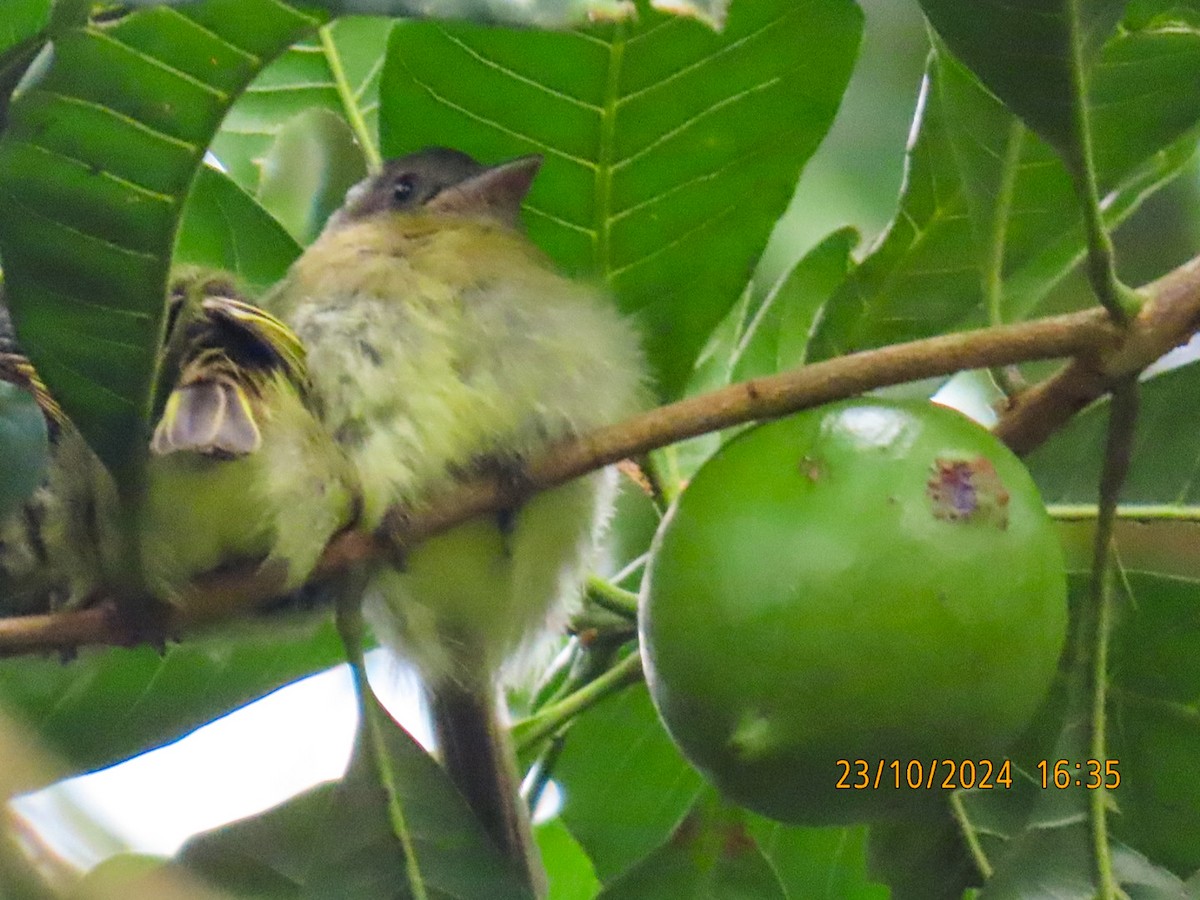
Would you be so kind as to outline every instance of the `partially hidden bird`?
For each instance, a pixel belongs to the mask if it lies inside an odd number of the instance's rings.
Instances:
[[[161,398],[150,435],[131,438],[147,441],[144,483],[131,500],[122,500],[115,481],[52,397],[8,329],[0,354],[0,377],[32,393],[45,414],[52,439],[46,478],[19,509],[0,522],[0,590],[6,614],[81,606],[108,595],[121,602],[131,589],[180,612],[190,621],[218,619],[241,611],[224,606],[204,584],[203,577],[238,568],[259,581],[259,590],[280,596],[305,583],[330,537],[356,520],[358,499],[348,461],[312,413],[302,346],[294,334],[275,318],[244,301],[228,274],[189,268],[173,278],[167,303],[166,339],[160,355],[157,393]]]
[[[294,333],[273,316],[244,300],[226,276],[198,270],[174,281],[158,396],[165,398],[151,437],[146,489],[139,510],[140,555],[150,593],[188,611],[191,619],[221,617],[237,610],[222,609],[195,579],[199,575],[234,567],[253,570],[261,582],[260,592],[282,597],[306,582],[330,539],[358,519],[358,496],[350,463],[318,419],[308,377],[304,348]]]

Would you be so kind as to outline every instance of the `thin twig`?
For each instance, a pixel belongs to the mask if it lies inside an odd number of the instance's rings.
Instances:
[[[984,880],[990,879],[994,873],[994,869],[979,839],[979,833],[970,821],[961,790],[950,793],[950,805],[952,814],[960,829],[975,867]]]
[[[35,615],[0,618],[0,656],[68,650],[91,644],[123,645],[126,632],[122,626],[114,604],[109,600],[91,608]]]
[[[1113,596],[1113,534],[1118,500],[1129,469],[1137,417],[1139,396],[1136,376],[1130,375],[1113,389],[1103,470],[1099,487],[1099,513],[1096,527],[1089,609],[1081,619],[1090,626],[1090,634],[1085,633],[1082,624],[1080,631],[1090,652],[1088,671],[1092,695],[1090,757],[1099,760],[1106,758],[1107,670]],[[1119,895],[1113,869],[1107,823],[1107,789],[1103,786],[1088,797],[1095,860],[1101,898],[1111,900]]]

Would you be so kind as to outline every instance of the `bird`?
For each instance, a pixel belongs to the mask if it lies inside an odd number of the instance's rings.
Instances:
[[[59,405],[18,342],[4,293],[0,290],[0,380],[29,396],[41,413],[48,442],[46,449],[48,457],[40,481],[20,504],[0,517],[0,614],[7,616],[38,614],[84,604],[93,599],[102,584],[103,558],[116,558],[120,539],[114,527],[118,500],[111,476]]]
[[[296,331],[308,350],[309,370],[322,420],[352,462],[362,493],[362,527],[385,529],[393,515],[415,516],[466,479],[490,475],[519,487],[525,461],[551,444],[627,418],[649,403],[649,379],[637,329],[600,287],[564,276],[524,232],[519,211],[543,161],[532,155],[489,166],[456,149],[434,147],[388,161],[348,191],[343,204],[263,303]],[[611,507],[613,477],[604,471],[534,496],[501,513],[479,517],[408,549],[399,560],[376,561],[364,581],[365,616],[379,640],[407,661],[421,679],[442,764],[500,850],[520,865],[536,892],[545,889],[525,808],[518,798],[515,761],[507,739],[501,686],[505,675],[554,625],[560,625],[579,588],[598,531]]]
[[[151,594],[184,611],[191,620],[222,618],[236,610],[224,609],[196,578],[237,566],[252,569],[274,597],[289,594],[307,582],[330,538],[356,522],[359,502],[349,461],[317,418],[308,380],[304,347],[293,332],[275,317],[246,301],[226,274],[196,268],[176,277],[171,288],[167,332],[156,395],[163,399],[150,440],[145,489],[139,501],[137,527],[144,581]]]
[[[308,580],[329,538],[356,521],[358,502],[348,461],[312,413],[302,344],[280,321],[247,302],[227,273],[189,267],[174,274],[167,296],[165,340],[159,352],[156,405],[148,435],[136,436],[146,463],[141,488],[123,499],[114,479],[54,399],[7,327],[0,336],[0,377],[33,395],[45,415],[50,435],[50,461],[42,483],[18,510],[0,521],[0,586],[8,614],[81,607],[108,597],[141,616],[151,601],[196,623],[223,619],[240,612],[205,587],[203,577],[237,568],[248,570],[272,596],[288,594]]]

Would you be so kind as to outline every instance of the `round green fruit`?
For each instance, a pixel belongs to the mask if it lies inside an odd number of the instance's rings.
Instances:
[[[755,428],[727,444],[701,469],[666,517],[656,536],[642,597],[640,628],[647,680],[661,718],[688,758],[730,799],[778,820],[815,825],[867,821],[911,815],[945,796],[941,784],[965,781],[962,761],[973,761],[977,782],[992,759],[992,781],[1001,776],[999,753],[1027,724],[1049,688],[1065,638],[1067,614],[1064,562],[1055,530],[1026,469],[993,435],[955,411],[931,404],[860,400],[835,404]],[[935,760],[935,785],[926,786]]]

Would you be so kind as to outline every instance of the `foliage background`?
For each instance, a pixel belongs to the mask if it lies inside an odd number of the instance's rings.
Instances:
[[[578,32],[484,30],[473,24],[344,17],[314,32],[331,13],[357,9],[224,0],[103,13],[89,26],[90,3],[15,0],[0,10],[0,86],[9,94],[0,146],[0,253],[21,339],[58,396],[117,473],[135,479],[141,451],[127,436],[145,429],[167,269],[172,260],[226,265],[259,289],[277,278],[372,159],[439,142],[494,160],[536,150],[548,156],[526,214],[531,233],[569,271],[604,280],[645,328],[664,399],[828,356],[980,324],[1009,321],[1095,303],[1079,267],[1084,245],[1072,181],[1052,147],[1071,143],[1035,109],[1031,132],[938,43],[933,53],[918,5],[864,1],[868,27],[860,50],[861,10],[849,0],[733,2],[725,32],[643,7],[637,24],[595,23]],[[955,897],[978,878],[953,821],[901,831],[787,828],[721,805],[672,747],[640,685],[631,686],[572,720],[560,743],[528,748],[565,788],[562,814],[539,833],[556,897],[875,897]],[[1198,394],[1194,364],[1188,362],[1146,381],[1136,451],[1118,530],[1122,585],[1111,642],[1108,754],[1121,760],[1124,781],[1102,833],[1124,890],[1136,897],[1200,896],[1200,758],[1194,484],[1196,438],[1186,427]],[[12,777],[9,794],[133,756],[341,658],[340,646],[325,620],[220,632],[167,650],[87,650],[72,665],[25,657],[0,664],[0,701],[56,762]],[[1052,4],[1064,21],[1122,21],[1092,62],[1094,163],[1125,282],[1143,284],[1196,253],[1200,231],[1195,125],[1200,116],[1200,11],[1186,2]],[[358,761],[343,780],[188,845],[177,862],[239,894],[388,896],[404,880],[379,785]],[[1008,797],[965,796],[967,829],[995,869],[981,896],[1092,897],[1094,808],[1086,794],[1025,788]],[[433,896],[517,895],[429,760],[399,732],[390,735],[425,881]],[[1059,509],[1083,600],[1105,418],[1103,405],[1084,414],[1030,460],[1047,500]],[[544,715],[556,690],[580,690],[629,652],[627,622],[600,620],[611,639],[586,649],[573,642],[545,691],[513,699],[519,712]],[[1013,755],[1022,763],[1075,751],[1082,706],[1064,683]],[[610,576],[643,553],[658,513],[630,491],[612,533]],[[998,93],[1018,110],[1044,78],[997,41],[971,67],[1014,76]],[[712,436],[657,454],[659,477],[674,490],[716,445]],[[928,4],[943,33],[995,11],[990,3]],[[514,14],[498,3],[441,7],[469,18]],[[571,16],[579,10],[543,2],[529,14]],[[941,381],[892,389],[929,397]],[[227,171],[198,166],[209,147]],[[680,5],[716,17],[720,2]],[[1035,380],[1051,366],[1032,365],[1020,377]],[[989,378],[968,381],[988,397]]]

